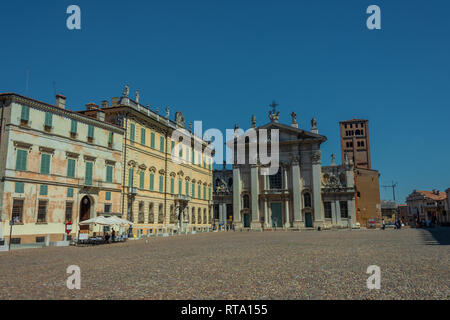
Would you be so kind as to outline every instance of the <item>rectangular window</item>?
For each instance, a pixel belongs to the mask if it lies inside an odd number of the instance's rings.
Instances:
[[[40,173],[43,174],[50,174],[50,161],[51,157],[49,154],[43,153],[41,155],[41,162]]]
[[[38,207],[38,212],[37,221],[38,223],[42,223],[46,222],[47,212],[47,201],[45,200],[39,200]]]
[[[111,204],[105,204],[104,208],[104,212],[106,213],[110,213],[111,211]]]
[[[151,138],[150,145],[152,149],[155,149],[155,133],[153,132],[152,131],[150,136]]]
[[[15,185],[15,193],[24,193],[24,182],[16,182]]]
[[[111,191],[110,193],[109,191],[105,193],[105,199],[106,201],[110,201],[111,199]]]
[[[130,125],[130,140],[134,142],[135,140],[135,126],[132,122]]]
[[[182,181],[180,178],[178,185],[178,194],[181,195],[182,193]]]
[[[145,183],[145,173],[146,172],[142,171],[140,173],[140,182],[139,187],[140,189],[144,189]]]
[[[151,173],[150,176],[150,190],[153,191],[154,191],[154,173]]]
[[[144,145],[145,145],[146,141],[146,132],[145,128],[141,128],[141,144]]]
[[[91,186],[92,185],[93,169],[93,162],[86,162],[85,165],[85,185]]]
[[[22,199],[14,199],[13,201],[12,216],[12,220],[16,223],[22,223],[23,221],[23,214],[24,200]]]
[[[206,200],[206,186],[203,186],[203,199]]]
[[[106,182],[111,183],[113,182],[113,166],[109,165],[107,165],[106,170]]]
[[[348,218],[348,206],[347,201],[340,201],[340,206],[341,218]]]
[[[114,132],[110,131],[108,137],[108,147],[109,147],[111,148],[113,144],[113,133]]]
[[[192,197],[193,198],[195,198],[195,184],[193,181],[191,189]]]
[[[199,183],[198,188],[198,196],[197,194],[198,199],[201,199],[201,186]]]
[[[65,217],[65,221],[67,222],[72,221],[73,209],[73,202],[69,201],[67,201],[66,204]]]
[[[211,187],[209,187],[208,190],[208,200],[211,200]]]
[[[187,180],[185,183],[185,192],[186,196],[189,196],[189,183]]]
[[[162,176],[159,176],[159,192],[163,192],[164,190],[164,176],[160,175]]]
[[[75,159],[71,159],[69,158],[68,160],[67,175],[70,178],[75,178],[75,169],[76,161]]]
[[[170,193],[173,194],[174,194],[174,178],[171,178],[170,181]]]
[[[53,115],[51,113],[47,112],[45,114],[45,121],[44,126],[48,128],[51,128],[52,126],[52,121]]]
[[[70,133],[73,135],[77,134],[77,121],[75,120],[71,120],[71,126]]]
[[[172,153],[175,146],[175,142],[173,141],[171,141],[171,151]]]
[[[46,185],[40,185],[40,195],[47,196],[48,194],[48,186]]]
[[[324,202],[324,206],[325,216],[326,219],[331,219],[332,217],[332,211],[331,202]]]
[[[67,197],[72,198],[74,195],[74,189],[72,188],[68,188],[67,191]]]
[[[179,145],[179,157],[182,158],[183,156],[183,147],[180,143]]]
[[[16,170],[22,171],[26,171],[27,169],[27,159],[28,151],[26,150],[21,149],[17,149],[16,162]]]
[[[22,106],[21,111],[21,121],[26,122],[30,121],[29,120],[29,107],[27,106]]]
[[[133,168],[129,168],[128,176],[129,174],[128,181],[128,187],[133,187],[134,181],[134,170]]]
[[[88,128],[88,140],[92,141],[94,137],[94,127],[91,125],[89,125]]]
[[[161,136],[160,139],[160,151],[163,152],[165,151],[165,140],[164,136]]]

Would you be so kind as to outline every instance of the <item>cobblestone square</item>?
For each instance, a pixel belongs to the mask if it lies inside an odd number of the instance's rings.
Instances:
[[[418,229],[386,230],[362,230],[283,232],[227,232],[152,238],[124,243],[89,247],[52,247],[41,249],[18,250],[0,253],[0,299],[448,299],[450,278],[450,228],[427,230]],[[68,265],[78,265],[81,270],[81,290],[69,290],[66,286]],[[369,290],[365,284],[369,275],[366,271],[369,265],[378,265],[381,270],[381,290]]]

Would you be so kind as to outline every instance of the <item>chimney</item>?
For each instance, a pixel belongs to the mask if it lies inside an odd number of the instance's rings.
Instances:
[[[66,97],[60,94],[59,94],[57,95],[56,96],[56,107],[58,107],[64,109],[65,109],[66,101]]]
[[[104,108],[108,108],[108,100],[103,100],[101,104],[101,108],[103,109]]]
[[[98,105],[94,104],[96,103],[91,102],[91,103],[86,104],[86,110],[96,110],[98,109]]]
[[[117,97],[113,97],[112,100],[112,105],[113,107],[118,105],[119,103],[119,98]]]

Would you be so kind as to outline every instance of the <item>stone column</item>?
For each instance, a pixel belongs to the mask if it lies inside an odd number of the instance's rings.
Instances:
[[[252,165],[251,168],[251,209],[252,215],[251,228],[254,229],[260,229],[261,225],[259,215],[259,169],[256,165]]]
[[[264,198],[263,203],[264,219],[265,227],[270,227],[268,214],[267,207],[267,200],[268,199]]]
[[[349,219],[351,219],[351,226],[353,227],[356,223],[356,217],[355,200],[353,199],[349,201],[348,202],[348,211]]]
[[[220,221],[223,221],[224,225],[224,227],[226,227],[227,217],[227,211],[226,204],[225,201],[222,205],[222,220]]]
[[[220,225],[220,224],[223,220],[223,208],[222,204],[219,204],[219,219],[218,224],[219,224],[218,228]]]
[[[241,228],[243,227],[242,223],[241,212],[241,186],[240,171],[239,167],[234,167],[233,170],[233,214],[235,218],[235,224],[237,228]]]
[[[341,214],[340,209],[340,205],[339,200],[335,200],[336,214],[336,222],[338,226],[342,226]]]
[[[312,155],[311,159],[312,163],[312,179],[313,195],[314,217],[314,226],[322,226],[324,222],[323,217],[322,207],[321,188],[321,151],[318,149],[312,151]]]
[[[290,198],[286,198],[285,201],[285,228],[289,228],[291,227],[290,222],[289,199]]]
[[[294,158],[292,162],[292,186],[293,204],[294,226],[296,228],[301,228],[303,219],[302,214],[301,189],[302,189],[300,177],[300,166],[298,158]]]
[[[337,225],[337,218],[336,207],[336,203],[337,202],[333,201],[329,203],[331,204],[332,217],[332,225]]]

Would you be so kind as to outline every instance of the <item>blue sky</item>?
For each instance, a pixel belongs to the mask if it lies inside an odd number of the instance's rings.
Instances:
[[[329,138],[323,146],[323,164],[329,164],[331,152],[339,156],[339,121],[352,118],[369,118],[373,169],[379,169],[381,186],[398,181],[397,198],[403,200],[414,189],[445,189],[450,187],[450,121],[450,25],[448,1],[358,0],[235,1],[171,1],[84,1],[24,1],[1,1],[0,38],[0,92],[15,92],[48,102],[54,103],[54,82],[58,92],[67,96],[67,104],[74,109],[81,109],[87,103],[119,96],[125,84],[129,82],[132,94],[139,88],[143,103],[162,108],[168,105],[184,113],[187,121],[202,120],[204,128],[232,128],[236,122],[241,128],[249,128],[251,115],[255,114],[259,125],[268,122],[268,106],[274,98],[280,105],[281,122],[290,123],[290,112],[297,111],[300,128],[309,129],[312,116],[317,118],[320,133]],[[371,31],[366,28],[366,8],[373,3],[381,7],[383,29]],[[82,30],[71,31],[66,28],[66,9],[71,3],[81,6]],[[381,188],[382,199],[392,199],[392,191]],[[26,89],[27,69],[29,73],[28,93]]]

